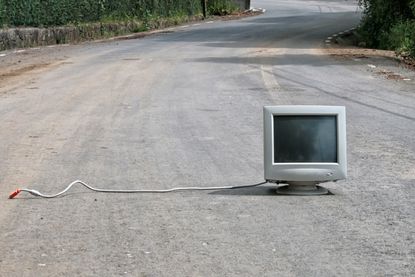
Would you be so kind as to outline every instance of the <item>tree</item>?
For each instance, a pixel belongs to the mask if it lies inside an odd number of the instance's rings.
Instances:
[[[415,55],[415,0],[360,0],[359,3],[364,9],[364,16],[359,31],[360,35],[366,44],[371,47],[396,50],[399,52],[407,51],[410,55]]]

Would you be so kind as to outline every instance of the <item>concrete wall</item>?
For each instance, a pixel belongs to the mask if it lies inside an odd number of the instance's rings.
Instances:
[[[140,32],[146,29],[158,29],[176,25],[182,23],[200,19],[200,17],[186,17],[179,20],[177,19],[165,19],[161,18],[148,22],[144,27],[142,22],[134,21],[110,23],[96,23],[84,24],[77,26],[42,28],[18,28],[0,29],[0,51],[17,48],[24,48],[57,44],[74,43],[91,40]]]
[[[23,48],[59,44],[72,43],[106,37],[112,35],[120,35],[133,32],[141,27],[141,23],[127,22],[129,23],[105,24],[96,23],[79,26],[58,27],[48,28],[13,28],[0,30],[0,51],[15,48]]]

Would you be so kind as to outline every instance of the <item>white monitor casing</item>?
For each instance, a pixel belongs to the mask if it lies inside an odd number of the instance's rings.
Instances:
[[[293,106],[289,105],[287,106],[265,106],[263,110],[264,120],[264,176],[266,181],[280,183],[316,184],[331,181],[335,181],[345,179],[347,175],[346,122],[346,116],[345,107],[339,106],[307,106],[297,105]],[[337,142],[337,162],[291,162],[275,163],[274,154],[274,116],[336,116]]]

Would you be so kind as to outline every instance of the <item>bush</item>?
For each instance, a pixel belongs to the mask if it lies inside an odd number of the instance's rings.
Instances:
[[[405,56],[410,56],[415,57],[415,20],[410,21],[408,21],[399,23],[393,26],[390,31],[389,42],[390,49],[394,49],[398,54]]]
[[[35,27],[42,26],[57,26],[80,23],[101,21],[107,19],[130,19],[132,18],[142,20],[149,17],[172,17],[170,16],[196,15],[201,12],[201,0],[0,0],[0,25],[17,26],[31,26]]]
[[[360,0],[360,4],[364,7],[364,16],[358,31],[362,43],[369,47],[385,49],[391,49],[401,53],[405,52],[413,56],[415,51],[414,38],[415,4],[415,0]]]
[[[361,32],[369,47],[381,48],[385,48],[388,40],[388,35],[391,27],[401,21],[411,17],[413,15],[410,6],[410,0],[364,0],[360,2],[364,8],[364,15],[361,26]]]

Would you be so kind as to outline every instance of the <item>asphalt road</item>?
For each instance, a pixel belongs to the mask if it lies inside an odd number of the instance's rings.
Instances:
[[[334,57],[325,54],[325,41],[328,36],[355,26],[361,18],[353,1],[259,1],[252,1],[252,6],[266,8],[266,14],[237,21],[218,21],[176,28],[164,33],[141,39],[88,44],[67,52],[64,62],[32,78],[30,84],[22,83],[0,94],[0,276],[415,276],[415,86],[412,72],[399,67],[395,61],[378,57]],[[160,189],[181,186],[214,186],[254,184],[263,181],[262,106],[278,104],[302,104],[345,105],[347,110],[349,177],[346,181],[324,184],[334,195],[314,197],[275,196],[273,185],[229,191],[190,192],[163,194],[98,194],[77,188],[65,197],[47,200],[34,198],[26,194],[14,200],[7,200],[8,193],[17,187],[26,186],[45,192],[57,192],[77,178],[102,188],[127,188]],[[406,78],[391,80],[383,73],[394,71]]]

